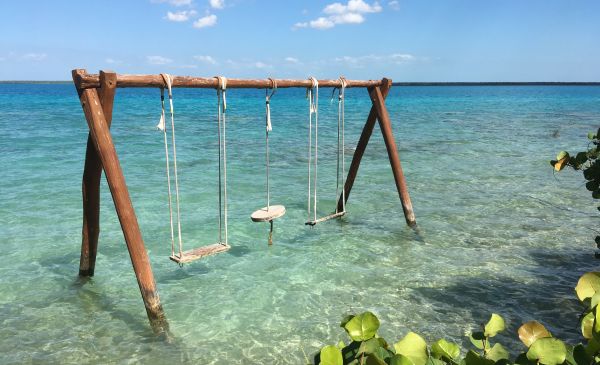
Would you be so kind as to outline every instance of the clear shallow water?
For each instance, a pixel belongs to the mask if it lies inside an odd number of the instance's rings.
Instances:
[[[306,104],[303,90],[280,90],[273,99],[272,170],[272,202],[286,205],[288,213],[275,224],[275,246],[267,247],[268,225],[250,223],[249,213],[264,205],[263,128],[264,96],[262,91],[229,91],[228,137],[231,251],[181,268],[167,260],[170,252],[162,137],[154,128],[161,110],[157,90],[118,90],[115,107],[113,133],[174,339],[170,344],[155,336],[149,327],[110,196],[103,180],[100,244],[95,277],[88,282],[77,279],[81,225],[81,177],[87,129],[75,92],[71,85],[0,85],[0,175],[0,363],[131,363],[299,364],[323,345],[345,338],[337,323],[345,312],[371,310],[382,319],[381,334],[395,341],[410,329],[432,340],[443,337],[463,342],[463,333],[496,311],[507,317],[510,335],[501,339],[516,346],[514,333],[521,322],[535,318],[546,324],[554,334],[576,341],[578,307],[572,289],[581,273],[598,267],[592,256],[593,234],[588,228],[598,222],[597,212],[579,174],[566,172],[554,177],[548,161],[559,150],[585,148],[585,135],[600,124],[600,87],[413,87],[392,89],[388,103],[419,227],[418,233],[406,227],[381,136],[377,128],[369,145],[348,204],[348,216],[310,229],[303,225],[306,213]],[[215,91],[175,90],[185,247],[211,243],[217,238]],[[326,214],[335,204],[335,105],[327,103],[328,93],[321,93],[319,210]],[[369,108],[365,90],[350,90],[347,102],[347,165]]]

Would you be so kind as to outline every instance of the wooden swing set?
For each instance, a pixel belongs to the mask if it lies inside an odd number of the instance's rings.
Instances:
[[[252,222],[270,222],[272,233],[273,220],[285,214],[285,206],[270,204],[268,135],[271,130],[270,99],[278,88],[306,88],[309,101],[308,219],[306,225],[312,225],[342,216],[346,213],[346,205],[363,155],[377,120],[381,129],[406,222],[411,227],[416,223],[385,101],[392,84],[391,80],[384,78],[380,80],[318,80],[312,78],[304,80],[274,79],[227,79],[223,77],[203,78],[186,76],[156,75],[119,75],[111,71],[101,71],[97,74],[89,74],[83,69],[75,69],[72,74],[89,129],[82,185],[83,207],[82,241],[79,276],[90,277],[94,275],[99,233],[100,193],[100,178],[104,171],[129,253],[148,317],[154,328],[157,322],[166,323],[148,256],[110,131],[116,88],[161,88],[162,113],[158,128],[164,133],[171,225],[171,260],[181,264],[212,254],[223,252],[229,249],[227,234],[227,200],[225,126],[226,99],[225,92],[227,88],[266,89],[266,138],[267,206],[251,213]],[[219,153],[219,239],[217,243],[187,251],[182,249],[177,172],[172,88],[211,88],[217,90],[218,99]],[[338,185],[341,165],[342,185],[334,212],[324,217],[317,217],[316,198],[318,131],[318,89],[323,87],[338,89]],[[344,89],[362,87],[367,89],[372,102],[372,106],[356,147],[348,173],[345,179],[343,122],[344,116]],[[163,90],[168,88],[171,117],[171,153],[174,165],[174,174],[171,178]],[[172,177],[175,182],[175,201],[179,251],[175,253],[175,230],[171,191]],[[313,143],[313,117],[315,122]],[[311,196],[311,182],[314,186]]]

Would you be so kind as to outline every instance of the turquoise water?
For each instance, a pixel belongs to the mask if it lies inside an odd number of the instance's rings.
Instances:
[[[102,183],[101,233],[95,277],[87,282],[77,278],[81,229],[81,182],[87,127],[72,85],[0,85],[0,168],[2,180],[0,192],[0,364],[95,363],[299,364],[323,345],[345,338],[337,323],[345,312],[371,310],[382,319],[381,334],[394,340],[410,330],[422,333],[429,341],[443,336],[464,343],[463,333],[486,319],[493,310],[508,319],[509,334],[500,339],[518,349],[514,333],[522,322],[536,317],[555,334],[569,340],[578,339],[576,322],[580,309],[572,290],[580,274],[598,266],[592,255],[597,213],[578,173],[566,172],[555,176],[547,161],[560,149],[578,150],[586,147],[586,133],[600,126],[600,87],[396,87],[389,96],[388,104],[418,223],[418,233],[405,225],[382,138],[377,127],[364,158],[343,219],[305,228],[307,115],[303,90],[280,90],[273,98],[272,170],[272,203],[287,205],[287,214],[275,223],[274,247],[267,247],[268,225],[251,223],[248,215],[264,205],[264,92],[252,90],[233,90],[228,93],[228,138],[231,251],[181,268],[168,260],[170,249],[162,135],[154,129],[160,113],[158,90],[118,90],[112,130],[174,340],[154,335],[148,324],[118,221],[104,179]],[[214,242],[217,234],[215,93],[207,90],[175,90],[184,242],[186,249]],[[333,209],[335,198],[335,107],[326,91],[321,92],[319,210],[323,215]],[[347,100],[347,166],[370,106],[365,90],[349,90]]]

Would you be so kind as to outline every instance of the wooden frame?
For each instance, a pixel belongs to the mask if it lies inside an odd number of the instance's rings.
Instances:
[[[119,75],[110,71],[102,71],[98,74],[89,74],[83,69],[72,70],[73,80],[77,90],[89,129],[82,185],[83,213],[82,245],[79,272],[80,276],[94,276],[99,231],[100,187],[101,174],[103,169],[121,226],[148,317],[155,330],[163,330],[168,327],[160,301],[149,259],[109,128],[112,120],[112,113],[115,93],[117,88],[135,87],[149,87],[166,88],[162,75]],[[373,104],[356,148],[344,187],[345,194],[341,194],[338,200],[338,210],[342,209],[343,197],[348,200],[363,155],[374,128],[375,121],[379,121],[406,221],[410,227],[416,224],[412,206],[385,102],[392,84],[391,80],[385,78],[381,80],[347,80],[347,87],[367,87]],[[172,87],[197,88],[218,88],[217,78],[205,78],[182,76],[173,76]],[[227,88],[270,88],[273,82],[269,79],[260,80],[228,79]],[[276,80],[278,88],[311,87],[312,81],[307,80]],[[341,87],[341,80],[318,80],[319,87]]]

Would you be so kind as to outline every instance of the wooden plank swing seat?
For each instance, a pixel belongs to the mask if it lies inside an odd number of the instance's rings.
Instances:
[[[284,215],[286,211],[285,206],[281,205],[270,205],[272,206],[262,208],[253,212],[251,215],[251,220],[254,222],[268,222],[278,218]]]
[[[150,262],[116,149],[110,131],[115,92],[117,88],[167,88],[164,75],[129,75],[117,74],[111,71],[102,71],[98,74],[89,74],[83,69],[72,70],[73,79],[89,130],[82,186],[83,210],[82,239],[79,276],[94,276],[99,233],[100,195],[100,182],[103,171],[105,176],[120,224],[147,315],[155,332],[168,332],[168,325],[160,300]],[[259,89],[290,88],[314,88],[316,83],[321,88],[364,88],[368,90],[372,105],[354,153],[351,165],[337,201],[336,213],[306,222],[309,226],[345,215],[345,206],[357,175],[361,160],[376,123],[378,122],[383,136],[398,193],[407,225],[414,226],[416,221],[392,130],[390,117],[385,105],[385,99],[392,85],[391,79],[371,80],[316,80],[311,78],[298,80],[284,79],[225,79],[228,88],[252,88]],[[225,233],[225,241],[171,255],[170,259],[180,264],[230,250]],[[210,88],[224,91],[223,78],[207,78],[183,76],[171,76],[169,83],[171,88]],[[270,222],[272,231],[273,220],[285,214],[285,207],[267,203],[268,208],[259,209],[252,214],[251,221]]]
[[[179,264],[186,264],[205,257],[225,252],[229,250],[231,246],[225,243],[215,243],[215,244],[204,246],[186,251],[182,252],[181,255],[176,253],[170,256],[169,259]]]
[[[345,215],[347,213],[345,212],[337,212],[326,216],[319,218],[315,220],[310,220],[305,222],[305,225],[308,225],[313,226],[319,223],[320,223],[333,219],[339,218]]]

